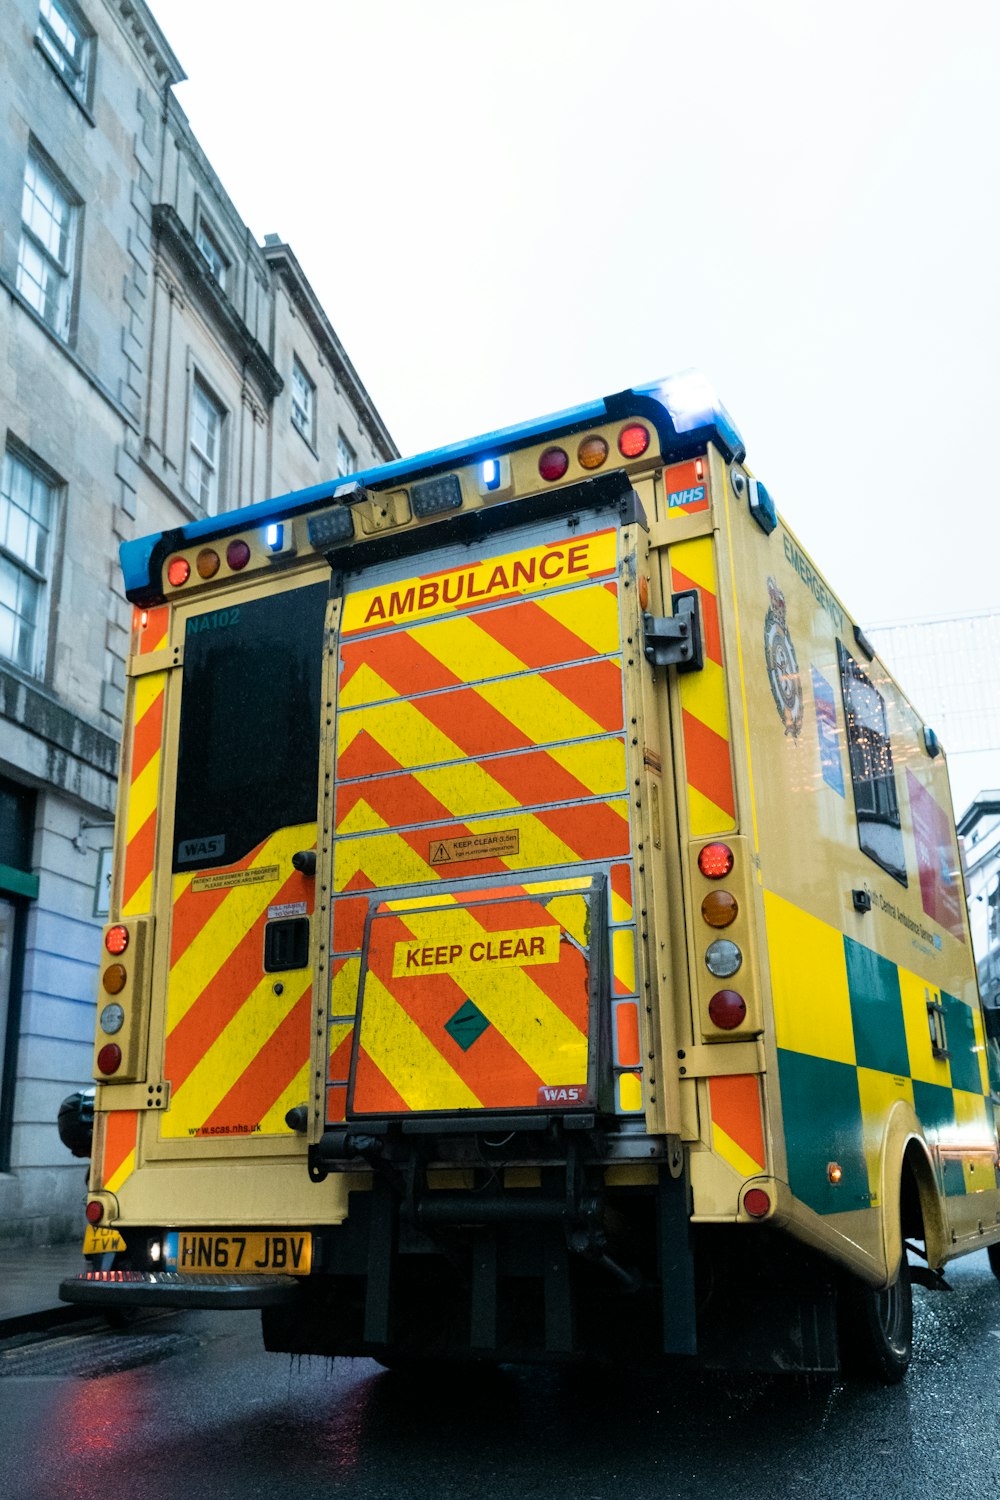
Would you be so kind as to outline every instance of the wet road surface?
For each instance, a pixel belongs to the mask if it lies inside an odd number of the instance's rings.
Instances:
[[[523,1500],[653,1500],[738,1494],[740,1500],[885,1500],[990,1493],[1000,1483],[1000,1289],[983,1253],[948,1267],[952,1294],[916,1291],[917,1331],[914,1363],[905,1385],[890,1389],[734,1375],[588,1376],[549,1369],[508,1368],[441,1380],[389,1374],[371,1361],[296,1359],[263,1352],[256,1314],[169,1314],[111,1332],[99,1326],[0,1349],[0,1494],[23,1500],[89,1500],[136,1495],[174,1500],[342,1497],[360,1500],[464,1500],[495,1495]]]

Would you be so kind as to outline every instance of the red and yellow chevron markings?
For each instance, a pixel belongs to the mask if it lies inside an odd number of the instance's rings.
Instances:
[[[135,1168],[138,1130],[138,1110],[111,1110],[104,1116],[104,1136],[102,1186],[104,1191],[116,1193]]]
[[[550,901],[515,896],[502,889],[468,892],[461,903],[399,912],[383,906],[372,923],[352,1105],[354,1113],[490,1108],[537,1107],[543,1089],[578,1089],[579,1103],[585,1100],[588,1081],[589,997],[586,896],[567,892]]]
[[[152,901],[152,880],[155,852],[163,715],[167,672],[148,672],[136,678],[132,711],[132,724],[127,767],[128,789],[126,805],[125,848],[121,911],[126,916],[150,912]],[[133,612],[132,654],[143,656],[164,648],[168,641],[169,609],[162,607],[154,610]]]
[[[270,907],[299,903],[308,912],[313,900],[313,882],[292,869],[291,854],[313,844],[315,825],[304,825],[279,831],[225,873],[261,872],[263,880],[199,890],[197,875],[175,875],[171,962],[164,1069],[172,1089],[170,1110],[160,1118],[163,1137],[287,1134],[284,1113],[308,1096],[311,968],[283,972],[277,977],[263,972],[264,931]]]
[[[712,1129],[712,1149],[744,1179],[761,1174],[765,1169],[766,1156],[758,1077],[754,1075],[714,1076],[708,1080]]]
[[[705,536],[670,547],[673,591],[697,588],[701,598],[704,641],[704,670],[679,676],[690,829],[691,837],[702,837],[732,830],[736,827],[734,792],[730,748],[730,729],[722,657],[712,536]]]

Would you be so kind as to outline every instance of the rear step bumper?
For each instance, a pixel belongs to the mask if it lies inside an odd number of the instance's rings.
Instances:
[[[206,1276],[199,1277],[169,1272],[111,1271],[88,1271],[60,1282],[59,1295],[62,1301],[103,1307],[142,1306],[246,1309],[295,1302],[301,1289],[295,1278],[281,1275],[248,1277]]]

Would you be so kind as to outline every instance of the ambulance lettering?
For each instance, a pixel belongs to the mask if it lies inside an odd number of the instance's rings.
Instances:
[[[372,597],[364,617],[364,624],[393,622],[418,611],[432,610],[442,605],[451,607],[506,595],[512,592],[588,573],[591,569],[589,540],[570,545],[547,548],[542,552],[505,560],[494,565],[484,564],[425,581],[407,588],[378,592]]]

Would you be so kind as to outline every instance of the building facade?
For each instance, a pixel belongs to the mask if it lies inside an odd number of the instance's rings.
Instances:
[[[959,819],[958,828],[961,839],[971,932],[978,973],[980,992],[984,1005],[1000,1019],[1000,788],[980,792]]]
[[[395,446],[292,251],[275,235],[258,245],[202,152],[172,91],[185,74],[143,0],[0,0],[0,465],[0,1237],[47,1243],[79,1232],[84,1173],[58,1141],[55,1120],[61,1098],[91,1080],[96,966],[106,896],[130,612],[122,592],[116,553],[122,540],[301,487],[397,456]]]

